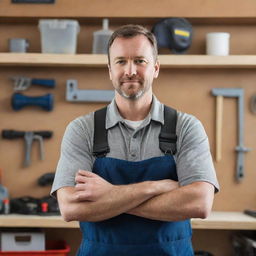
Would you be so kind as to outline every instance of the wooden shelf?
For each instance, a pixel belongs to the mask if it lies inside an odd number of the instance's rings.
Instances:
[[[218,230],[256,230],[256,218],[251,217],[240,212],[212,212],[210,216],[206,219],[192,219],[191,221],[193,229],[211,229]],[[53,228],[79,228],[78,222],[70,222],[68,223],[63,221],[61,216],[33,216],[23,215],[12,214],[8,215],[0,215],[0,227],[30,227]]]
[[[256,218],[252,217],[241,212],[222,212],[214,211],[216,212],[212,212],[210,216],[206,219],[192,219],[191,221],[193,229],[211,229],[232,230],[256,230]]]
[[[25,227],[32,228],[37,227],[44,228],[78,228],[79,226],[78,222],[65,222],[62,218],[61,216],[46,216],[30,215],[10,214],[8,215],[0,215],[0,228],[3,227],[22,227],[27,228]]]
[[[37,66],[60,67],[107,67],[107,55],[80,54],[52,54],[30,53],[0,53],[0,66]]]
[[[5,15],[0,13],[0,24],[8,23],[9,24],[33,24],[36,26],[38,25],[39,19],[74,19],[78,21],[80,25],[84,25],[86,26],[93,25],[102,26],[102,18],[108,17],[106,15],[96,16],[86,16],[66,15],[56,14],[47,16],[45,15],[36,16],[32,15],[28,16],[20,16],[12,15],[14,16]],[[193,26],[200,25],[246,25],[256,25],[256,17],[199,17],[194,17],[186,16],[186,18]],[[142,16],[134,15],[136,16],[126,15],[109,17],[108,15],[111,27],[116,26],[121,26],[128,23],[139,24],[146,26],[152,27],[158,22],[167,17],[166,15],[162,16],[161,15],[149,16]]]
[[[30,53],[0,53],[0,66],[33,66],[64,67],[90,67],[101,68],[107,67],[107,55],[81,54],[52,54]],[[241,55],[219,56],[197,55],[159,55],[159,59],[161,64],[161,68],[256,68],[256,55]]]

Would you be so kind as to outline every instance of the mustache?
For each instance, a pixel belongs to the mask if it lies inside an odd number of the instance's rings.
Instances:
[[[121,84],[122,83],[129,82],[139,82],[139,83],[143,82],[142,79],[136,78],[124,78],[120,79]]]

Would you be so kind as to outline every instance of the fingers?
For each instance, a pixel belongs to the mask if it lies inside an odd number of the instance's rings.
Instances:
[[[79,183],[81,184],[76,184],[75,186],[75,190],[78,191],[84,191],[85,189],[85,184],[83,184]]]
[[[77,183],[84,183],[87,181],[85,180],[89,178],[93,178],[100,177],[96,174],[95,174],[90,171],[82,170],[78,170],[77,174],[76,172],[75,181]]]
[[[85,183],[87,178],[84,176],[82,176],[78,174],[75,176],[75,183]]]
[[[84,170],[79,169],[77,173],[79,175],[85,176],[88,177],[98,177],[98,175],[90,171]]]

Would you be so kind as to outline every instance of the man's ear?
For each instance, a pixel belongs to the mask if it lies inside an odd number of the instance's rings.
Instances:
[[[108,64],[109,77],[111,81],[112,79],[112,77],[110,64]]]
[[[154,69],[155,67],[154,78],[157,78],[159,74],[160,68],[160,64],[159,60],[156,60],[155,66]]]

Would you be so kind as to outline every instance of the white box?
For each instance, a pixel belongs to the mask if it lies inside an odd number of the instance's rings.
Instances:
[[[47,19],[40,19],[39,22],[39,29],[41,33],[41,47],[42,53],[56,53],[75,54],[77,45],[77,36],[80,30],[79,26],[78,21],[74,20],[69,20]]]
[[[1,244],[0,242],[1,247],[0,250],[3,251],[45,251],[45,234],[41,232],[1,232]]]
[[[207,34],[206,35],[206,53],[207,55],[224,56],[228,56],[229,54],[230,34],[225,32],[212,32]]]

